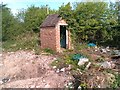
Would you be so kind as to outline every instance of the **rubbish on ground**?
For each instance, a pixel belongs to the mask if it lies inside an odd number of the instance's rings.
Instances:
[[[111,54],[114,55],[120,56],[120,50],[113,50]]]
[[[68,71],[72,69],[72,66],[70,64],[66,69],[67,71],[68,69]]]
[[[95,49],[96,52],[99,50]]]
[[[90,67],[91,63],[92,62],[89,62],[86,67],[85,70],[86,70]]]
[[[65,68],[63,68],[59,71],[64,72],[65,72]]]
[[[103,53],[107,53],[106,49],[101,48],[100,51]]]
[[[54,66],[53,65],[53,69],[56,69],[58,67]]]
[[[102,67],[107,69],[111,69],[115,67],[115,65],[111,60],[110,62],[106,61],[101,64]]]
[[[110,52],[109,46],[107,46],[106,49],[107,52]]]
[[[120,57],[120,56],[115,55],[110,58],[114,59],[119,59]]]
[[[11,80],[9,78],[5,78],[1,80],[3,81],[1,82],[5,83]]]
[[[81,90],[81,85],[80,87],[79,85],[78,90],[80,89]]]
[[[97,45],[93,43],[88,43],[88,46],[91,47],[95,47]]]
[[[3,66],[5,64],[1,63],[0,62],[0,66]]]
[[[86,58],[82,55],[80,54],[76,54],[74,55],[73,55],[72,59],[75,60],[79,60],[81,58]]]
[[[83,65],[90,60],[87,59],[89,58],[80,58],[78,64],[79,66]]]
[[[3,84],[3,82],[4,81],[0,80],[0,84]]]
[[[73,84],[74,83],[70,82],[66,84],[65,83],[65,88],[73,88]]]
[[[56,72],[59,73],[60,71],[58,68]]]

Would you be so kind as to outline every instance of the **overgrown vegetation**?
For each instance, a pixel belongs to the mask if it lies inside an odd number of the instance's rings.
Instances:
[[[104,58],[101,53],[97,54],[94,54],[100,51],[94,51],[95,47],[87,47],[87,44],[78,44],[76,48],[75,46],[75,49],[71,51],[67,50],[65,52],[58,54],[58,56],[57,60],[53,61],[52,66],[56,66],[56,68],[60,70],[64,68],[68,68],[70,64],[71,67],[70,72],[70,74],[76,79],[74,80],[78,80],[81,82],[75,81],[74,84],[81,87],[82,88],[96,88],[100,87],[111,88],[116,88],[120,87],[119,84],[120,80],[118,79],[120,78],[118,72],[114,71],[114,69],[110,69],[104,68],[101,67],[101,63],[105,62],[108,57],[109,59],[111,58],[106,55],[109,53],[102,53],[104,54]],[[89,62],[87,62],[84,64],[80,66],[78,64],[79,60],[77,60],[77,57],[78,54],[83,56],[89,59]],[[89,68],[90,69],[86,69],[87,66],[90,61],[91,63],[91,64]],[[93,55],[98,55],[94,57],[93,56]],[[79,48],[81,49],[76,49]],[[75,56],[76,54],[76,58]],[[74,59],[75,57],[76,59]]]
[[[118,14],[119,10],[118,8],[120,7],[119,4],[119,2],[113,3],[107,4],[109,3],[101,2],[82,2],[78,3],[74,3],[74,8],[71,7],[70,3],[63,5],[59,8],[59,12],[62,17],[66,20],[69,26],[68,27],[68,31],[69,29],[72,33],[72,36],[75,41],[80,43],[81,42],[93,42],[97,44],[99,44],[113,46],[119,47],[120,46],[119,42],[120,36],[120,32],[119,30],[120,24],[118,20],[119,18]]]
[[[47,48],[43,50],[45,51],[45,52],[50,54],[54,54],[55,52],[49,48]]]
[[[72,68],[71,72],[75,73],[82,72],[83,74],[84,75],[79,74],[77,75],[83,78],[78,78],[82,81],[80,84],[81,87],[88,87],[93,82],[89,82],[92,81],[95,83],[95,81],[97,77],[97,73],[104,76],[103,73],[99,72],[99,65],[94,64],[94,60],[95,61],[99,63],[103,62],[105,58],[104,55],[100,57],[95,60],[94,59],[90,53],[92,53],[90,48],[88,48],[87,44],[88,42],[92,42],[96,44],[97,46],[102,45],[107,46],[112,46],[118,48],[120,48],[120,21],[120,17],[118,14],[120,6],[119,4],[120,2],[112,3],[109,4],[105,2],[77,2],[78,3],[73,3],[73,9],[70,3],[66,4],[59,7],[59,10],[52,10],[48,8],[50,14],[58,13],[63,18],[67,21],[68,25],[67,29],[71,31],[72,35],[71,35],[73,43],[74,43],[74,50],[67,50],[60,54],[58,54],[59,58],[52,63],[53,66],[57,66],[58,69],[65,68],[63,67],[67,67],[71,64]],[[46,6],[37,7],[33,6],[29,7],[25,11],[24,9],[20,11],[14,17],[11,11],[7,6],[8,5],[1,5],[0,8],[2,8],[2,41],[3,48],[5,51],[9,51],[26,50],[34,50],[36,54],[40,54],[40,37],[39,33],[40,33],[39,27],[46,17],[48,15]],[[73,60],[73,55],[75,54],[81,54],[88,58],[92,63],[91,66],[92,66],[90,70],[86,71],[85,68],[88,63],[83,64],[85,65],[79,66],[77,60]],[[120,75],[115,75],[115,82],[109,87],[117,88],[115,87],[120,87]],[[52,50],[48,48],[45,49],[41,51],[43,51],[50,54],[56,53]],[[103,70],[108,73],[113,73],[113,71],[109,70]],[[90,52],[89,54],[87,53]],[[102,81],[97,81],[100,82]],[[96,88],[96,83],[95,85]]]
[[[67,21],[68,25],[68,30],[70,30],[72,34],[71,36],[74,43],[89,42],[93,42],[97,44],[107,45],[112,46],[119,48],[120,44],[119,42],[120,38],[120,32],[119,27],[120,29],[119,14],[118,16],[119,8],[119,2],[114,3],[100,2],[76,2],[72,4],[69,3],[65,5],[64,4],[59,7],[59,10],[53,10],[48,7],[44,6],[39,7],[31,6],[26,9],[27,10],[21,9],[14,17],[10,9],[4,4],[3,6],[1,3],[0,8],[2,8],[2,34],[3,48],[7,48],[8,50],[8,47],[12,48],[10,45],[13,43],[21,43],[21,45],[17,45],[13,47],[16,48],[23,48],[24,46],[28,46],[28,48],[32,48],[33,50],[34,46],[33,43],[38,45],[40,44],[39,42],[41,41],[38,41],[39,35],[39,27],[49,13],[50,14],[58,13]],[[37,38],[33,40],[32,39],[31,37],[34,37],[36,35],[38,37],[38,38]],[[21,39],[26,37],[27,36],[26,40]],[[47,7],[49,12],[48,14],[47,12]],[[26,36],[21,36],[24,34]],[[25,45],[25,41],[26,42],[27,45]],[[31,42],[29,41],[33,41],[33,42]],[[29,43],[29,45],[28,45],[27,43]],[[73,5],[73,9],[72,7]]]

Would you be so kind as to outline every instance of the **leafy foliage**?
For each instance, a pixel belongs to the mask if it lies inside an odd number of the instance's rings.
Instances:
[[[119,34],[112,34],[114,33],[118,33],[120,32],[116,26],[117,24],[118,26],[118,18],[117,20],[118,14],[118,3],[110,3],[110,5],[104,2],[81,2],[79,3],[74,3],[74,8],[72,9],[69,3],[65,5],[63,5],[59,8],[59,12],[62,17],[68,22],[68,29],[70,29],[75,40],[78,42],[86,41],[87,42],[96,42],[100,44],[102,42],[108,43],[109,45],[108,41],[115,42],[117,42],[118,44]],[[118,45],[119,47],[119,44]]]
[[[44,7],[40,8],[38,7],[32,6],[28,8],[25,14],[25,18],[24,23],[25,21],[25,26],[26,30],[32,31],[33,30],[39,30],[39,27],[42,22],[45,18],[47,14],[46,12],[46,8]]]
[[[26,10],[22,9],[14,16],[13,15],[7,5],[1,5],[2,11],[2,40],[6,42],[16,42],[18,38],[24,34],[28,34],[28,33],[32,36],[34,36],[34,32],[39,38],[39,27],[44,20],[48,14],[58,13],[62,16],[63,20],[64,18],[68,24],[68,25],[67,29],[71,31],[72,34],[71,35],[73,43],[88,42],[86,43],[91,42],[104,45],[109,45],[120,48],[120,32],[119,27],[120,29],[119,14],[119,6],[120,8],[119,2],[109,4],[105,2],[79,2],[71,4],[70,3],[64,4],[59,7],[59,10],[53,10],[45,6],[38,7],[32,6],[28,7]],[[73,9],[72,7],[73,4]]]

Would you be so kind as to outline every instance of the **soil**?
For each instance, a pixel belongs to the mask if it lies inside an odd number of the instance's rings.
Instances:
[[[69,82],[69,81],[74,78],[72,76],[67,74],[64,72],[57,73],[54,68],[50,65],[52,61],[56,60],[56,57],[52,55],[43,55],[42,53],[39,55],[35,55],[34,52],[30,51],[24,51],[20,50],[22,51],[12,52],[6,52],[8,53],[3,52],[1,56],[0,54],[0,58],[2,58],[2,60],[0,62],[0,88],[63,88],[65,84]],[[3,81],[4,79],[4,83]]]

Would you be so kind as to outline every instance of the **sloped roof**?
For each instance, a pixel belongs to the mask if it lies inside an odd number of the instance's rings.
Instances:
[[[48,15],[46,19],[44,21],[40,26],[41,27],[54,27],[58,22],[61,18],[59,15],[60,14],[51,14],[53,15]]]

